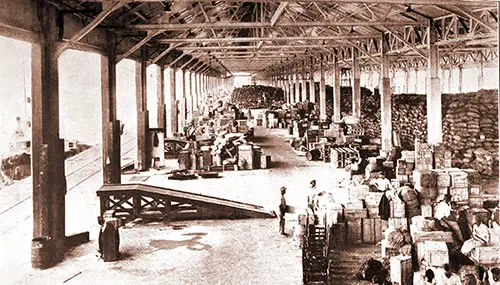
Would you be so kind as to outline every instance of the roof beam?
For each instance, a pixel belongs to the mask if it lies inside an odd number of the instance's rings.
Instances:
[[[495,0],[480,0],[482,1],[474,0],[418,0],[417,2],[414,0],[302,0],[299,2],[336,3],[344,4],[361,3],[366,3],[370,4],[377,3],[385,4],[422,5],[436,5],[440,4],[459,5],[470,5],[474,6],[481,5],[496,5],[497,1]],[[296,0],[245,0],[245,2],[264,3],[296,2]],[[200,1],[201,2],[211,2],[214,0],[175,0],[176,3],[191,3]],[[123,2],[159,2],[159,0],[123,0]],[[104,2],[108,0],[86,0],[86,2]],[[234,0],[219,0],[225,2],[234,2]]]
[[[182,54],[173,61],[166,66],[166,68],[170,68],[171,67],[175,64],[182,58],[186,55],[190,53],[184,53]]]
[[[124,4],[123,2],[115,1],[112,2],[110,1],[103,3],[103,9],[91,22],[78,32],[74,35],[71,38],[68,43],[71,44],[69,45],[74,44],[82,39],[89,33],[94,29],[101,23],[111,14],[116,10],[123,6]]]
[[[426,53],[425,53],[413,44],[407,41],[403,36],[399,35],[399,33],[391,28],[387,27],[383,27],[386,29],[395,37],[399,40],[401,41],[411,49],[416,52],[421,56],[424,58],[428,58],[427,57]]]
[[[320,41],[339,40],[358,39],[379,38],[381,35],[353,35],[350,34],[346,35],[330,36],[310,37],[306,36],[294,37],[250,37],[228,38],[191,38],[181,39],[177,38],[169,39],[162,39],[155,41],[158,43],[213,43],[226,42],[224,43],[233,42],[247,42],[270,41]]]
[[[123,28],[142,30],[178,30],[201,29],[241,29],[264,28],[312,27],[325,27],[340,26],[347,27],[370,26],[399,26],[422,25],[427,24],[423,22],[407,21],[388,21],[322,21],[318,22],[308,21],[303,21],[291,22],[289,21],[276,23],[268,22],[213,22],[177,24],[170,23],[156,24],[148,24],[126,25]]]
[[[183,44],[179,43],[177,44],[173,44],[171,45],[157,56],[152,60],[153,65],[154,64],[160,60],[166,55],[173,50],[182,45]]]
[[[148,33],[146,37],[145,37],[135,45],[126,52],[123,54],[118,56],[117,59],[117,63],[121,61],[123,59],[128,57],[129,56],[145,44],[151,39],[162,32],[163,31],[155,30],[157,31],[152,31]]]
[[[458,6],[454,6],[455,9],[464,14],[478,23],[483,26],[490,30],[492,32],[496,32],[497,30],[496,28],[491,26],[482,20],[481,18],[477,17],[470,12],[465,9]]]
[[[258,46],[254,45],[247,46],[209,46],[201,47],[193,46],[189,46],[178,48],[178,50],[192,50],[199,51],[222,50],[249,50],[258,49]],[[321,44],[316,44],[314,45],[272,45],[262,46],[260,50],[271,49],[281,49],[279,50],[287,49],[322,48],[325,46]],[[335,46],[343,46],[343,44],[335,44]]]
[[[289,2],[281,2],[279,6],[273,15],[270,22],[271,27],[274,27],[285,10],[286,8],[289,4]]]

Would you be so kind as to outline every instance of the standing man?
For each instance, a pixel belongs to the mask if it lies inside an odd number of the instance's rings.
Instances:
[[[279,209],[280,213],[279,218],[279,230],[281,235],[286,235],[285,232],[285,214],[287,209],[286,198],[285,200],[286,186],[285,188],[284,186],[280,188],[281,195],[281,199]]]

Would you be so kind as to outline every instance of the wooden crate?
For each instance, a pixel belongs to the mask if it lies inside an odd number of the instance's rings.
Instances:
[[[479,246],[481,247],[477,247],[472,250],[470,258],[477,263],[481,265],[490,265],[499,266],[500,264],[500,246]]]
[[[413,275],[412,260],[411,256],[405,255],[397,255],[399,256],[390,257],[390,278],[391,282],[395,282],[401,285],[412,285],[413,279]]]
[[[361,244],[363,241],[363,236],[362,219],[352,219],[347,222],[347,243],[356,244]]]
[[[389,257],[396,256],[400,254],[400,252],[399,248],[390,246],[388,243],[389,242],[385,239],[384,238],[381,242],[381,256],[384,257]]]
[[[408,230],[408,219],[406,218],[394,218],[390,217],[388,221],[388,226],[390,227],[404,229],[404,230]]]
[[[427,265],[441,267],[445,265],[445,264],[449,264],[449,257],[448,248],[445,242],[441,241],[424,241],[424,260],[426,261]]]
[[[344,212],[344,217],[345,217],[347,221],[358,219],[367,218],[368,216],[367,209],[359,209],[353,210],[345,209]]]
[[[363,243],[375,243],[379,242],[383,239],[384,233],[388,226],[387,221],[383,220],[379,218],[366,218],[368,219],[363,219]]]
[[[337,223],[332,225],[332,231],[330,235],[330,245],[335,248],[341,247],[345,246],[346,242],[347,232],[347,224],[345,223]]]

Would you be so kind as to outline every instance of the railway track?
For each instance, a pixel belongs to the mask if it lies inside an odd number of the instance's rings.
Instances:
[[[67,192],[71,191],[80,185],[94,176],[100,173],[102,169],[101,160],[102,156],[100,155],[95,158],[89,161],[75,169],[73,169],[68,173],[66,174],[66,178],[68,186]],[[124,157],[135,149],[135,139],[136,138],[132,137],[121,144],[122,152],[121,157]],[[0,217],[5,214],[15,209],[25,203],[32,198],[32,195],[28,195],[18,201],[14,204],[5,209],[0,213]],[[72,178],[84,171],[88,171],[88,173],[82,177]]]

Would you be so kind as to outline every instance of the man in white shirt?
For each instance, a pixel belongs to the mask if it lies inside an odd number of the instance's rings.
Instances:
[[[446,194],[443,200],[438,203],[435,209],[434,217],[438,220],[442,227],[451,231],[455,234],[457,240],[460,244],[464,242],[463,235],[462,235],[460,227],[456,221],[452,220],[451,213],[452,208],[451,207],[451,196],[448,194]]]

